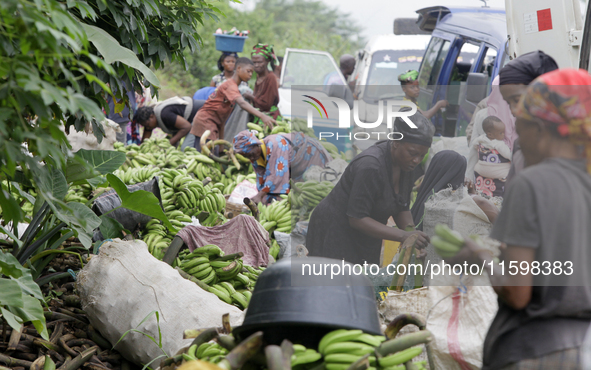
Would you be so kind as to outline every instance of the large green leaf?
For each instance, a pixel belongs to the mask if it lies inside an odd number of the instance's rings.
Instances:
[[[43,295],[38,284],[34,281],[29,269],[24,275],[17,279],[13,279],[20,287],[23,293],[30,295],[38,299],[43,299]]]
[[[87,249],[92,245],[92,236],[94,229],[100,226],[101,222],[100,218],[88,207],[86,205],[76,202],[70,202],[65,205],[68,208],[56,211],[56,215],[59,219],[67,224],[76,231],[79,240]]]
[[[103,214],[100,218],[101,218],[102,222],[100,226],[100,230],[103,237],[103,239],[107,239],[122,238],[123,236],[122,230],[124,230],[123,225],[116,220]]]
[[[122,206],[127,209],[147,215],[160,220],[164,223],[171,232],[175,232],[177,231],[170,222],[160,206],[160,203],[156,196],[150,192],[143,190],[137,190],[132,193],[128,190],[126,186],[117,176],[108,173],[107,178],[110,184],[119,196],[121,198]]]
[[[49,171],[42,171],[39,175],[37,179],[37,183],[40,189],[48,195],[52,195],[54,199],[63,200],[66,194],[68,189],[68,185],[66,179],[64,175],[61,170],[56,169],[52,169]]]
[[[69,160],[66,169],[66,177],[68,184],[82,180],[93,178],[100,174],[104,175],[112,172],[119,168],[125,161],[126,157],[125,153],[116,151],[100,150],[89,150],[81,149],[76,153],[75,157]]]
[[[19,262],[16,257],[9,253],[5,253],[0,250],[0,273],[9,277],[18,278],[26,274],[28,270],[22,266]]]
[[[13,313],[1,306],[0,307],[0,312],[2,316],[11,327],[16,330],[20,330],[21,324],[23,323],[23,319],[22,319]]]
[[[23,293],[19,285],[16,281],[10,279],[0,278],[0,305],[5,306],[24,307],[23,298]]]
[[[160,82],[154,73],[144,64],[138,59],[135,53],[128,49],[121,46],[118,41],[102,29],[87,24],[81,23],[87,35],[88,40],[94,45],[101,54],[106,62],[110,64],[116,62],[120,62],[141,72],[151,84],[157,87],[160,87]]]
[[[1,211],[0,215],[2,219],[6,222],[12,221],[14,222],[22,220],[23,215],[20,206],[14,197],[9,192],[4,190],[5,189],[0,185],[0,205]]]
[[[24,306],[22,307],[8,306],[8,309],[13,313],[23,319],[25,321],[31,321],[38,332],[44,339],[48,340],[49,337],[46,326],[46,321],[44,316],[43,309],[39,300],[27,295],[23,295],[23,300]]]
[[[75,154],[86,161],[98,172],[103,175],[110,173],[118,169],[125,162],[126,158],[125,153],[107,150],[90,150],[81,149]]]

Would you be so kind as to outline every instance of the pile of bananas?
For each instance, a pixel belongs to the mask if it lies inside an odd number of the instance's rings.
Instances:
[[[360,330],[349,330],[341,329],[329,333],[323,337],[318,346],[318,351],[322,354],[327,370],[345,370],[352,364],[367,354],[372,354],[377,346],[387,339],[383,336],[376,336],[364,333]],[[376,367],[376,360],[375,356],[369,356],[369,362],[372,367]]]
[[[186,353],[182,355],[185,361],[204,360],[211,363],[218,363],[228,354],[228,350],[224,348],[217,343],[213,342],[207,342],[198,346],[194,345],[190,346]]]
[[[260,140],[263,140],[265,136],[273,135],[283,133],[290,133],[291,131],[288,121],[277,121],[277,125],[272,129],[267,128],[269,127],[264,127],[258,124],[254,123],[248,123],[247,125],[248,129],[257,131],[259,135],[257,135]]]
[[[308,127],[307,122],[306,120],[300,118],[296,118],[291,121],[291,128],[292,132],[300,132],[310,137],[314,138],[317,136],[316,135],[313,129]]]
[[[259,221],[266,230],[270,233],[276,230],[280,232],[289,233],[291,232],[291,207],[288,195],[282,195],[283,200],[273,202],[265,207],[261,202],[257,206],[260,212]]]
[[[167,227],[163,225],[158,219],[152,219],[147,224],[143,233],[143,241],[147,244],[149,252],[158,259],[162,260],[166,251],[176,234],[169,231]],[[169,217],[170,222],[177,227],[182,227],[181,220],[185,222],[189,222],[192,220],[181,212],[180,215],[177,214],[178,219],[176,219]]]
[[[119,178],[123,182],[127,185],[131,185],[148,181],[160,173],[160,167],[155,167],[146,166],[138,168],[130,168],[126,170],[118,169],[112,173]]]
[[[88,202],[93,190],[91,185],[87,184],[83,184],[81,185],[75,185],[70,187],[67,192],[64,200],[67,204],[67,202],[75,202],[84,203]],[[36,196],[34,191],[29,191],[30,195]]]
[[[197,249],[190,253],[186,250],[182,251],[173,266],[178,265],[181,270],[197,279],[202,283],[208,285],[207,290],[217,296],[223,301],[229,304],[233,304],[242,309],[246,308],[252,294],[251,292],[259,275],[265,269],[261,267],[257,268],[249,266],[245,266],[239,254],[227,255],[216,245],[207,245]]]
[[[361,360],[367,359],[369,366],[365,367],[361,365],[357,368],[366,368],[370,370],[405,370],[410,368],[420,370],[426,369],[426,361],[411,361],[423,352],[423,344],[431,340],[432,336],[430,332],[426,330],[400,336],[387,342],[385,336],[365,334],[360,330],[352,330],[338,329],[327,334],[321,339],[317,350],[306,347],[300,344],[293,344],[293,354],[291,358],[291,367],[295,370],[325,369],[330,370],[346,370],[352,368],[353,364]],[[190,347],[182,357],[186,361],[191,361],[197,359],[217,364],[223,361],[228,352],[241,346],[246,342],[236,343],[232,335],[219,335],[215,340]],[[279,359],[266,356],[267,368],[273,368],[272,363]],[[264,368],[250,362],[251,368]],[[255,353],[253,351],[250,355],[254,357]],[[267,353],[266,349],[260,352]],[[260,356],[257,362],[262,361]]]
[[[181,170],[170,169],[161,171],[162,188],[164,188],[164,192],[162,192],[162,199],[165,212],[178,209],[192,216],[202,211],[212,214],[224,211],[226,204],[225,198],[222,193],[225,187],[223,183],[208,184],[204,185],[202,181],[196,179],[187,174],[188,170]]]
[[[331,182],[327,181],[320,182],[310,180],[300,183],[292,183],[292,191],[290,192],[291,200],[291,204],[295,212],[294,213],[298,215],[298,219],[295,221],[308,220],[313,210],[332,190],[334,186]]]
[[[271,246],[269,249],[269,255],[272,256],[275,261],[277,260],[280,251],[280,247],[278,243],[275,239],[271,239]]]
[[[447,225],[441,224],[437,224],[435,228],[435,235],[431,238],[430,242],[434,247],[436,252],[440,255],[445,258],[450,258],[456,255],[462,248],[465,242],[464,238],[462,236],[459,232],[450,229]]]

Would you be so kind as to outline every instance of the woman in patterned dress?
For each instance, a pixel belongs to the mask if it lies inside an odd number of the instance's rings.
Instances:
[[[234,151],[244,156],[250,160],[257,177],[256,185],[259,192],[252,200],[266,204],[277,198],[282,194],[288,194],[290,190],[290,179],[301,179],[305,170],[314,165],[323,167],[332,159],[326,150],[318,143],[300,133],[268,135],[261,142],[252,131],[244,130],[234,137]]]

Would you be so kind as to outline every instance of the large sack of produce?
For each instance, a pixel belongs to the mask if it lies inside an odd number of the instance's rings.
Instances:
[[[458,288],[458,277],[449,278],[446,286],[430,286],[428,290],[428,304],[430,311],[427,322],[427,328],[434,335],[431,344],[433,359],[437,369],[456,370],[481,369],[482,363],[483,343],[489,327],[498,309],[497,296],[493,289],[489,284],[486,276],[469,276],[462,279],[465,286]],[[443,285],[443,280],[437,283]]]
[[[67,136],[67,138],[72,147],[72,151],[76,152],[81,149],[94,150],[114,150],[113,144],[117,141],[116,134],[121,131],[120,125],[111,120],[106,119],[100,123],[102,123],[105,134],[100,144],[93,132],[92,125],[88,124],[85,130],[78,132],[72,127],[70,128],[70,132]]]
[[[477,205],[473,199],[468,193],[466,187],[462,187],[456,190],[448,189],[442,190],[430,197],[425,204],[425,211],[423,223],[423,231],[431,237],[435,234],[435,226],[438,224],[445,224],[450,228],[458,232],[464,237],[471,235],[479,235],[484,238],[483,246],[489,249],[494,255],[498,255],[498,243],[487,237],[492,229],[492,224],[484,213]],[[439,263],[443,260],[435,250],[431,244],[427,248],[427,256],[425,259],[425,266],[428,260],[431,265]],[[499,209],[501,206],[502,198],[491,198],[491,200]],[[425,276],[424,281],[424,285],[429,285],[430,276]]]
[[[180,348],[191,343],[191,339],[183,340],[183,330],[190,328],[220,327],[222,314],[229,313],[232,326],[240,325],[243,319],[242,312],[237,307],[224,303],[213,294],[205,291],[192,282],[181,277],[177,271],[167,264],[156,259],[148,251],[147,245],[141,241],[123,241],[116,239],[112,242],[106,242],[101,245],[98,255],[93,257],[78,275],[77,288],[80,293],[82,307],[86,312],[91,323],[113,346],[129,329],[136,329],[158,339],[160,330],[162,337],[162,350],[148,336],[135,332],[128,333],[115,348],[127,359],[138,364],[146,364],[162,355],[164,350],[168,355],[172,355]],[[159,315],[159,324],[154,314],[146,319],[155,310]]]

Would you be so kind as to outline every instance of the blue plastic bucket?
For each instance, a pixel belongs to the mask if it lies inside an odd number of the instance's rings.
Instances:
[[[243,52],[245,40],[249,37],[245,36],[239,36],[218,34],[214,34],[216,42],[216,50],[224,52],[235,52],[239,53]]]

